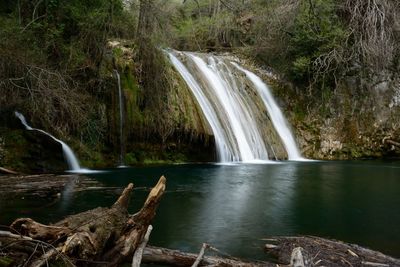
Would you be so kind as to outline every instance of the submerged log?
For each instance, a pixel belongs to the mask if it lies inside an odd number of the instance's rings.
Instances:
[[[39,175],[12,175],[0,176],[0,198],[9,199],[23,197],[25,198],[30,197],[51,198],[55,198],[66,191],[73,192],[96,189],[101,187],[101,183],[86,176],[74,174],[66,175],[44,174]]]

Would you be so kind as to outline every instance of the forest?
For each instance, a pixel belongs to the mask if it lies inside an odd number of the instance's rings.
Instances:
[[[399,207],[400,109],[400,1],[391,0],[1,0],[0,5],[0,266],[108,266],[139,265],[143,255],[143,263],[179,266],[379,266],[398,266],[400,254],[399,214],[394,211]],[[154,225],[152,246],[145,247]],[[129,207],[130,193],[135,191],[135,198]],[[229,253],[249,260],[234,259]]]
[[[173,96],[182,84],[168,65],[161,48],[173,48],[179,50],[235,54],[262,68],[273,71],[281,77],[275,83],[275,94],[281,98],[289,120],[293,124],[303,151],[315,158],[351,158],[393,156],[398,152],[398,122],[396,118],[399,102],[398,82],[399,66],[399,5],[396,1],[380,0],[367,2],[357,1],[312,0],[264,1],[137,1],[24,1],[2,1],[0,12],[1,20],[0,70],[2,139],[1,146],[3,165],[18,165],[18,149],[14,149],[15,153],[9,153],[7,147],[17,147],[25,138],[8,137],[6,132],[16,124],[13,112],[17,110],[26,116],[37,128],[48,130],[62,139],[67,140],[88,165],[107,166],[119,157],[112,152],[119,146],[117,110],[116,85],[113,69],[120,70],[126,105],[125,133],[127,158],[128,163],[189,160],[202,161],[212,157],[213,142],[186,94],[180,94],[180,101]],[[204,154],[191,159],[191,145],[203,147]],[[121,47],[109,47],[111,40],[121,40]],[[332,128],[337,130],[333,137],[326,134]],[[394,142],[375,145],[387,139]],[[341,142],[341,149],[330,144]]]

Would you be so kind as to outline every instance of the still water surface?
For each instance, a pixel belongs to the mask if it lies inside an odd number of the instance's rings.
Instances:
[[[45,223],[57,221],[66,215],[97,207],[112,205],[121,190],[114,187],[124,187],[130,182],[134,182],[136,188],[130,206],[130,212],[135,212],[143,203],[150,187],[156,183],[160,175],[167,176],[167,191],[162,200],[153,225],[154,229],[150,239],[150,244],[194,252],[198,252],[203,242],[207,242],[228,254],[248,258],[264,259],[262,238],[278,235],[290,235],[307,234],[343,240],[372,248],[400,258],[400,162],[385,162],[367,161],[365,162],[283,162],[279,164],[256,165],[177,165],[115,169],[89,175],[105,185],[109,189],[88,191],[72,194],[64,191],[59,201],[47,203],[43,200],[23,200],[0,203],[0,224],[10,223],[15,217],[30,217]]]

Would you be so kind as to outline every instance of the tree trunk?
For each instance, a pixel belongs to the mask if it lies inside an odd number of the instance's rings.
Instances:
[[[140,0],[139,18],[138,22],[137,31],[137,38],[141,39],[150,36],[152,32],[153,28],[154,19],[153,15],[154,4],[153,0]]]

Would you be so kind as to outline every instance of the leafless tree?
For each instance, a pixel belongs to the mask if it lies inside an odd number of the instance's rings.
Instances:
[[[399,25],[399,2],[391,0],[345,0],[343,9],[349,14],[349,27],[353,43],[352,44],[354,54],[360,56],[364,64],[368,64],[376,70],[387,67],[393,60],[396,48],[398,45],[394,35],[397,25]]]
[[[347,70],[353,69],[357,66],[375,74],[391,68],[394,64],[399,64],[394,62],[400,51],[399,39],[400,25],[400,2],[391,0],[343,0],[340,5],[339,9],[342,14],[348,30],[346,39],[342,46],[334,49],[319,57],[313,62],[318,74],[322,75],[336,66],[340,66],[345,68],[344,73]]]
[[[35,123],[38,127],[52,128],[52,132],[56,131],[58,135],[64,135],[74,131],[81,131],[90,123],[90,114],[97,112],[95,106],[89,104],[89,96],[84,92],[79,90],[78,84],[73,81],[68,75],[36,65],[24,65],[17,68],[15,72],[6,76],[0,77],[0,106],[5,109],[16,109],[22,112],[28,113],[30,117],[38,119]],[[7,66],[1,65],[0,69],[6,69]]]

